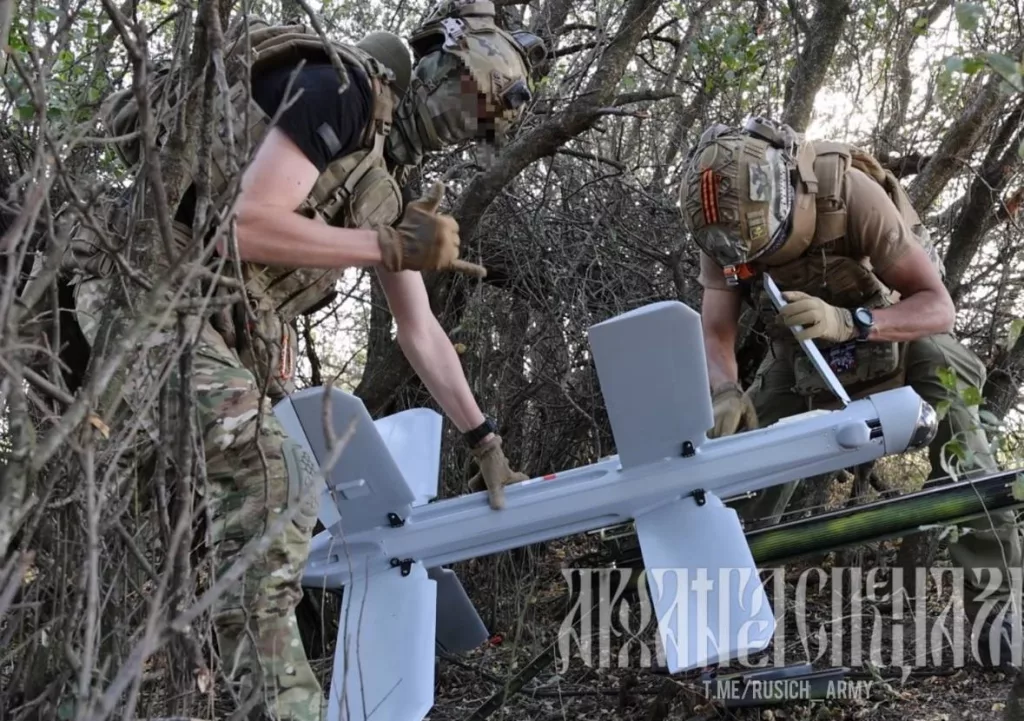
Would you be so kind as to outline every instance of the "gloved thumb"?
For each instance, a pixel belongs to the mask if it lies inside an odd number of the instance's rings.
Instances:
[[[415,202],[418,207],[427,212],[434,213],[439,206],[441,201],[444,197],[445,185],[442,181],[435,181],[427,193]]]

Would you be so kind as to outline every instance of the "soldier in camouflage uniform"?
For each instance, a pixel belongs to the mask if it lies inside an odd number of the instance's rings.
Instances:
[[[502,486],[527,479],[509,466],[495,427],[477,405],[451,343],[429,307],[421,270],[453,270],[480,276],[485,269],[459,259],[458,223],[437,211],[444,189],[438,183],[416,202],[406,202],[394,176],[420,162],[424,154],[469,139],[497,145],[529,99],[530,59],[544,50],[536,37],[497,29],[491,2],[443,2],[410,39],[416,67],[400,39],[389,33],[372,33],[355,46],[332,41],[348,77],[340,76],[319,37],[307,26],[274,27],[254,21],[249,28],[252,63],[251,99],[246,96],[244,75],[232,88],[213,152],[213,198],[216,203],[233,191],[225,127],[241,134],[247,117],[255,151],[241,179],[233,239],[224,225],[196,228],[196,186],[189,188],[174,218],[174,240],[179,251],[197,234],[215,243],[219,256],[235,258],[221,273],[241,272],[249,304],[210,314],[183,336],[193,352],[192,375],[208,480],[208,513],[219,576],[228,571],[245,545],[264,540],[239,582],[231,583],[214,610],[220,659],[231,677],[240,681],[243,696],[263,695],[262,709],[274,718],[301,721],[320,719],[325,707],[322,690],[307,661],[293,611],[302,594],[300,581],[318,511],[314,460],[284,434],[271,405],[294,387],[295,318],[324,306],[345,268],[374,266],[396,321],[398,343],[440,406],[463,433],[480,468],[470,488],[487,491],[492,508],[503,507]],[[152,465],[160,444],[151,394],[166,381],[179,389],[177,358],[182,353],[169,292],[164,317],[150,319],[130,372],[120,378],[119,402],[106,419],[110,424],[138,423],[144,434],[131,459],[139,466]],[[126,209],[109,199],[108,228],[78,227],[69,261],[80,327],[91,345],[117,325],[105,319],[114,273],[113,248],[128,248],[132,238]],[[108,102],[108,126],[126,163],[139,159],[139,146],[125,141],[138,126],[138,110],[129,89]],[[272,126],[269,120],[282,106],[290,82],[289,105]],[[245,37],[237,28],[226,37]]]
[[[797,344],[797,339],[813,338],[849,393],[855,397],[906,384],[936,408],[949,404],[930,449],[931,479],[945,475],[939,458],[945,444],[953,438],[972,455],[983,474],[997,469],[976,409],[942,383],[940,372],[952,368],[960,388],[983,388],[986,370],[978,357],[952,336],[956,310],[942,282],[937,254],[898,180],[864,152],[842,143],[806,142],[789,127],[755,118],[739,129],[718,124],[706,130],[691,152],[679,196],[683,218],[700,250],[700,282],[703,287],[702,322],[714,411],[713,437],[754,429],[811,409],[836,407],[824,383]],[[1022,547],[1013,512],[1005,511],[964,524],[959,540],[950,544],[951,557],[966,573],[968,615],[978,618],[983,608],[980,598],[989,583],[998,588],[992,599],[1012,611],[1010,569],[1020,572]],[[771,337],[770,349],[746,392],[739,383],[735,347],[742,300],[762,313]],[[778,523],[799,481],[770,488],[736,508],[745,520]],[[979,626],[982,662],[1007,662],[1011,614],[1004,614],[1000,624]],[[761,284],[762,273],[769,272],[789,302],[777,315]],[[795,336],[791,326],[804,327]]]

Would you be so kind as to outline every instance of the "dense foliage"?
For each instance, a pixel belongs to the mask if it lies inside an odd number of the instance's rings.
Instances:
[[[686,150],[706,125],[761,114],[784,120],[813,137],[856,141],[901,177],[939,244],[949,288],[958,305],[957,331],[990,369],[983,402],[994,420],[1015,418],[1024,366],[1024,240],[1018,212],[1024,195],[1024,5],[1020,1],[880,0],[669,0],[495,0],[506,20],[527,26],[550,43],[551,61],[537,72],[535,99],[504,151],[492,163],[467,146],[430,159],[414,186],[445,177],[466,256],[488,267],[484,282],[444,275],[428,278],[431,302],[457,349],[483,408],[499,419],[509,458],[534,476],[594,461],[614,451],[586,342],[589,325],[651,301],[674,298],[700,308],[696,248],[683,229],[675,197]],[[22,0],[0,4],[0,31],[8,33],[0,134],[2,285],[0,293],[0,378],[5,464],[0,481],[0,716],[6,719],[213,715],[217,667],[206,613],[212,596],[199,509],[186,490],[204,478],[189,425],[165,429],[174,466],[155,478],[119,476],[110,460],[135,432],[103,421],[111,380],[127,373],[124,349],[113,344],[87,355],[68,315],[29,316],[35,301],[66,310],[68,299],[51,271],[73,221],[95,222],[95,198],[103,189],[137,182],[147,189],[138,211],[140,236],[158,239],[160,204],[175,207],[185,186],[185,162],[206,147],[203,107],[216,95],[220,27],[244,6],[226,0],[170,3]],[[371,274],[352,271],[331,305],[302,322],[301,385],[332,383],[354,390],[376,416],[433,402],[401,354],[382,292]],[[129,177],[98,130],[96,116],[102,99],[172,56],[189,68],[198,90],[182,114],[174,141]],[[354,40],[374,28],[406,32],[427,9],[422,0],[327,1],[315,13],[327,31]],[[468,585],[506,629],[522,606],[534,557],[524,552],[469,565]],[[459,494],[473,470],[455,432],[446,426],[443,481],[445,495]],[[740,363],[748,380],[765,348],[758,327],[747,322]],[[123,268],[130,298],[144,300],[145,255],[132,255]],[[304,16],[306,3],[245,3],[244,9],[272,18]],[[25,285],[25,275],[38,258],[45,283]]]

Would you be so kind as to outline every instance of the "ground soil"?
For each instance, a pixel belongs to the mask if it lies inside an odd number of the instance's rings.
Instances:
[[[994,670],[980,668],[966,646],[963,660],[957,661],[947,639],[937,659],[932,659],[903,679],[891,652],[892,604],[863,601],[860,612],[864,656],[858,664],[851,656],[851,606],[848,596],[837,615],[830,587],[808,597],[806,619],[812,635],[804,649],[791,613],[785,626],[790,635],[784,658],[785,666],[811,662],[816,671],[843,664],[850,669],[845,685],[832,685],[838,698],[734,709],[710,699],[697,672],[670,677],[649,665],[641,669],[641,656],[635,649],[624,669],[616,658],[625,640],[654,644],[650,631],[632,636],[627,631],[609,643],[612,662],[601,668],[583,663],[576,640],[566,669],[558,656],[498,710],[486,716],[477,711],[554,641],[567,612],[567,587],[557,558],[566,556],[565,549],[549,548],[551,561],[539,571],[539,590],[520,615],[525,619],[519,628],[496,628],[501,638],[477,651],[439,660],[436,705],[428,717],[434,721],[481,719],[554,721],[558,719],[634,719],[674,721],[697,719],[756,719],[821,720],[858,719],[936,721],[1001,720],[1014,676],[1012,669]],[[929,632],[938,624],[952,635],[954,602],[931,587],[927,607]],[[830,569],[832,554],[825,558],[786,567],[786,585],[790,594],[808,568]],[[822,654],[817,629],[822,628],[830,636],[838,625],[844,632],[842,660],[831,657],[835,644],[828,637]],[[913,620],[904,627],[904,664],[914,666]],[[881,636],[874,645],[882,651],[873,670],[869,653],[872,633],[881,628]],[[642,622],[632,613],[628,628],[637,630]],[[890,544],[881,551],[890,558],[896,551]],[[601,640],[595,637],[593,651],[597,657]],[[771,661],[772,646],[765,653]]]

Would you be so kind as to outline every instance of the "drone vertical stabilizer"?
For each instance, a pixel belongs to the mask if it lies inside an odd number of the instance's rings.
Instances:
[[[419,721],[429,712],[434,700],[434,661],[435,647],[434,628],[437,605],[437,586],[420,563],[413,563],[405,577],[398,571],[357,578],[345,588],[339,625],[329,697],[327,721]]]
[[[635,526],[642,553],[650,596],[669,672],[674,673],[725,661],[763,650],[768,645],[775,631],[775,618],[736,512],[724,506],[713,493],[705,493],[675,501],[637,517]]]
[[[462,653],[477,648],[490,638],[487,630],[457,576],[452,570],[445,568],[433,568],[428,570],[428,576],[437,583],[437,613],[436,640],[438,647],[450,653]]]
[[[589,340],[619,459],[624,468],[694,452],[706,440],[706,433],[714,425],[700,317],[694,310],[677,301],[665,301],[648,305],[596,324],[589,329]]]
[[[360,399],[337,389],[318,388],[303,389],[282,400],[274,410],[291,437],[304,439],[321,469],[332,462],[320,500],[320,520],[332,536],[352,535],[385,522],[390,512],[405,518],[418,496],[436,495],[437,474],[433,477],[433,491],[421,488],[414,491]],[[324,426],[325,411],[324,404],[327,392],[333,433],[341,450],[330,448]],[[399,428],[391,427],[389,435],[394,438],[403,436]],[[426,438],[419,441],[425,444],[433,439]],[[424,452],[413,449],[408,455]]]
[[[668,668],[672,672],[703,666],[764,648],[774,632],[774,618],[735,511],[724,507],[714,494],[671,499],[636,516],[635,523]],[[591,327],[590,342],[620,461],[624,469],[697,454],[714,422],[700,318],[694,310],[680,303],[672,301],[648,305]]]

